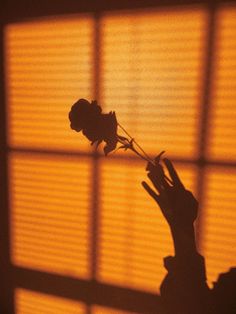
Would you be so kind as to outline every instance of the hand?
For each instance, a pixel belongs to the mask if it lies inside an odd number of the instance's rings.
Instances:
[[[164,163],[169,173],[170,179],[164,174],[163,167],[159,163],[155,165],[149,163],[146,169],[148,172],[148,176],[152,183],[155,188],[155,192],[146,182],[142,182],[143,186],[150,196],[156,201],[160,208],[172,231],[178,229],[186,229],[192,228],[194,222],[197,217],[198,206],[198,202],[190,191],[186,190],[170,160],[164,159]]]

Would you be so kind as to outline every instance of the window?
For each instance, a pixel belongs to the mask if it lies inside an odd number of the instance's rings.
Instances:
[[[38,293],[38,292],[29,291],[22,289],[18,289],[20,290],[16,290],[16,303],[17,313],[50,313],[71,313],[83,314],[87,311],[85,305],[78,302],[74,302],[69,300],[47,295],[47,294]]]
[[[236,179],[235,166],[235,88],[236,80],[234,67],[236,60],[236,10],[234,6],[219,6],[215,11],[203,6],[103,12],[98,16],[83,14],[43,18],[8,24],[5,28],[5,37],[8,153],[11,230],[11,260],[17,280],[14,284],[16,314],[35,313],[35,308],[44,313],[112,313],[114,307],[114,313],[151,313],[158,304],[158,288],[165,274],[163,267],[163,257],[172,253],[172,245],[168,228],[155,205],[139,184],[145,177],[145,163],[130,154],[119,151],[106,158],[101,152],[95,152],[81,135],[70,130],[67,116],[71,105],[79,98],[98,99],[105,111],[115,110],[119,120],[152,157],[163,149],[174,162],[185,185],[200,199],[200,218],[198,222],[198,245],[206,260],[209,284],[216,280],[219,273],[226,271],[236,263],[235,240],[235,214],[234,208]]]

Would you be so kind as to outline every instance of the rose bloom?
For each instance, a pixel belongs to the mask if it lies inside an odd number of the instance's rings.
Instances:
[[[91,103],[84,99],[80,99],[71,107],[71,111],[69,113],[70,127],[74,130],[78,132],[82,131],[83,135],[84,135],[91,141],[91,145],[97,142],[97,147],[103,140],[106,144],[104,150],[105,155],[112,151],[116,148],[117,142],[117,121],[116,117],[115,112],[111,112],[107,114],[103,114],[101,108],[96,101],[92,101]]]

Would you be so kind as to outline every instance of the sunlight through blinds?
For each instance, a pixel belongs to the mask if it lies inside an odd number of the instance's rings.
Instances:
[[[37,154],[37,155],[15,153],[10,156],[10,185],[11,207],[12,258],[13,264],[29,268],[76,277],[88,278],[89,274],[90,256],[89,246],[90,242],[89,236],[90,220],[89,212],[90,200],[90,164],[88,159],[65,157],[49,157]]]
[[[16,306],[15,306],[17,314],[86,314],[86,305],[82,304],[82,303],[54,296],[18,288],[15,292],[15,298]]]
[[[96,280],[118,286],[156,293],[165,275],[162,258],[173,253],[170,233],[159,209],[139,184],[146,178],[145,162],[127,158],[99,158],[97,178],[92,175],[93,159],[79,156],[71,157],[71,152],[91,152],[88,140],[69,129],[68,114],[71,104],[81,97],[93,100],[94,86],[99,83],[100,102],[105,111],[115,110],[119,121],[135,138],[149,154],[154,155],[165,149],[168,156],[194,161],[198,156],[200,120],[205,70],[207,21],[209,15],[202,7],[102,14],[99,23],[99,71],[99,82],[94,82],[95,49],[95,23],[91,16],[76,15],[60,18],[51,18],[7,25],[5,32],[5,40],[7,92],[8,144],[15,152],[9,154],[9,173],[11,217],[11,255],[13,265],[78,278],[90,279],[92,262],[96,265]],[[235,162],[236,152],[235,113],[236,7],[228,7],[217,13],[213,88],[209,117],[208,158]],[[235,209],[236,170],[207,165],[201,214],[202,247],[206,262],[209,282],[215,281],[218,275],[236,264],[235,237],[236,223]],[[108,314],[128,313],[94,305],[88,310],[80,303],[17,288],[16,293],[17,314],[54,313],[81,313]],[[198,190],[197,184],[198,166],[179,162],[176,166],[186,187],[194,192]],[[99,212],[94,224],[99,223],[95,241],[98,245],[96,252],[98,260],[91,262],[91,223],[92,197],[99,200],[98,206]],[[38,149],[52,154],[17,152],[17,149],[24,150]],[[93,182],[99,183],[96,192],[92,191]],[[65,150],[65,156],[57,154],[57,150]],[[116,152],[129,158],[129,152]]]
[[[101,211],[99,264],[98,275],[100,280],[122,286],[153,292],[157,292],[160,284],[163,279],[165,274],[165,270],[163,266],[163,257],[173,253],[171,238],[167,225],[159,209],[153,200],[152,201],[141,185],[141,181],[145,179],[146,175],[143,162],[128,161],[121,163],[117,161],[108,160],[104,160],[101,165]],[[195,174],[194,169],[190,167],[182,166],[176,168],[180,171],[181,176],[189,189],[194,190]]]
[[[210,124],[210,140],[209,151],[211,158],[235,161],[236,159],[236,100],[236,6],[232,7],[229,7],[219,10],[217,14],[216,33],[216,59],[214,63],[214,87],[212,101],[212,120]]]
[[[214,64],[214,72],[212,105],[210,126],[209,143],[208,148],[209,158],[234,162],[236,161],[236,130],[235,126],[236,118],[236,72],[235,68],[236,62],[236,7],[228,6],[220,9],[217,13],[216,18],[216,58]],[[206,259],[209,283],[216,281],[220,273],[229,271],[230,267],[236,266],[236,216],[235,212],[236,194],[236,173],[235,168],[219,167],[211,167],[207,170],[206,185],[206,193],[204,206],[205,215],[203,222],[203,237],[202,242]]]
[[[104,16],[101,22],[101,101],[107,110],[116,110],[119,121],[149,153],[157,154],[161,150],[165,150],[172,156],[196,157],[199,127],[199,107],[201,100],[201,86],[204,68],[203,63],[205,49],[206,11],[194,8],[190,9],[181,8],[181,10],[165,10],[144,12],[108,14]]]
[[[98,306],[94,306],[93,305],[91,314],[138,314],[138,312],[129,312],[121,310],[114,309],[106,307]]]
[[[5,28],[5,50],[7,62],[6,72],[7,80],[8,120],[9,129],[8,136],[10,145],[16,147],[24,147],[50,149],[87,149],[90,144],[83,138],[78,139],[78,135],[70,130],[67,117],[70,106],[79,98],[91,98],[93,89],[92,79],[93,75],[93,21],[90,17],[76,16],[65,18],[50,18],[43,20],[10,25]]]
[[[202,237],[203,253],[206,259],[208,280],[211,285],[213,281],[216,281],[220,273],[229,271],[230,267],[235,267],[236,263],[236,212],[235,208],[236,200],[236,169],[228,169],[221,167],[209,167],[207,171],[206,182],[206,197],[203,206],[205,213],[203,220],[203,233]]]

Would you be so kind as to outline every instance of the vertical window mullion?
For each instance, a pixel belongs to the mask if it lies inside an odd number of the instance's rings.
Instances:
[[[196,232],[198,248],[201,250],[201,242],[202,228],[204,217],[204,212],[201,212],[201,206],[203,202],[204,197],[205,181],[205,168],[207,164],[207,152],[206,152],[209,136],[208,138],[209,123],[211,107],[212,80],[214,73],[213,74],[214,60],[214,49],[215,43],[216,21],[216,9],[215,5],[211,3],[208,8],[208,15],[207,28],[205,38],[205,60],[203,60],[203,66],[205,70],[203,74],[202,91],[202,107],[198,110],[201,110],[200,115],[198,147],[198,157],[197,164],[198,168],[197,191],[197,195],[200,206],[199,207],[200,212],[199,217],[197,223],[197,228]]]
[[[100,185],[99,179],[100,175],[99,174],[99,154],[95,149],[92,154],[92,163],[93,161],[92,174],[91,191],[92,195],[91,208],[91,279],[96,281],[97,267],[98,257],[99,243],[98,239],[99,235],[98,233],[99,225],[99,183]],[[93,56],[94,60],[93,67],[94,65],[93,88],[94,88],[93,95],[94,99],[99,102],[100,78],[100,15],[97,11],[94,14],[94,51]]]
[[[11,255],[10,243],[11,239],[10,234],[10,216],[8,198],[8,159],[7,136],[6,108],[5,93],[5,79],[4,64],[5,60],[4,43],[4,24],[0,24],[0,61],[1,59],[0,68],[0,81],[1,79],[0,88],[0,113],[1,117],[0,130],[0,185],[1,207],[0,232],[0,246],[1,250],[0,255],[0,306],[1,312],[8,313],[14,313],[14,286],[12,281],[11,270],[11,264],[10,262],[11,258],[10,253]]]

